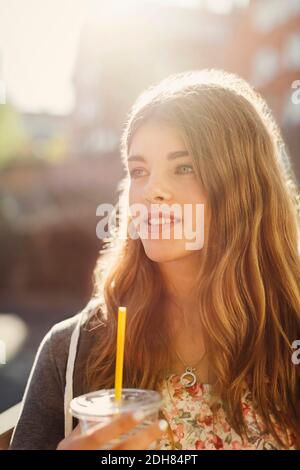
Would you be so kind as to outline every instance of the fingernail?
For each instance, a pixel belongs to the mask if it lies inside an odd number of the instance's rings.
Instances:
[[[134,412],[132,416],[133,416],[133,418],[136,422],[140,422],[144,420],[145,416],[145,413],[144,412],[139,410],[139,411]]]
[[[159,427],[161,431],[166,431],[168,427],[168,424],[166,420],[162,419],[160,420],[159,421]]]

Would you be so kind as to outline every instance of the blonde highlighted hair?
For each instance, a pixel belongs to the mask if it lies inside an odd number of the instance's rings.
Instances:
[[[250,387],[255,405],[267,430],[284,446],[288,446],[288,429],[292,432],[299,447],[299,367],[291,361],[293,340],[300,339],[299,197],[291,164],[278,129],[265,102],[245,81],[234,75],[214,70],[205,70],[174,74],[143,92],[134,104],[126,121],[121,140],[121,155],[125,165],[131,142],[138,128],[150,120],[168,123],[179,131],[192,158],[199,182],[206,191],[211,218],[195,293],[202,330],[212,369],[218,379],[215,390],[226,406],[228,421],[242,437],[247,431],[242,417],[241,400],[245,383]],[[87,372],[88,389],[113,387],[117,310],[120,304],[128,307],[127,338],[124,367],[124,386],[143,388],[159,388],[169,365],[170,341],[168,324],[163,313],[165,298],[163,282],[156,264],[147,258],[140,239],[119,240],[116,234],[101,251],[94,275],[94,297],[98,303],[91,317],[100,327],[95,330],[95,346],[89,357]],[[129,180],[127,175],[120,187],[125,201],[128,195]],[[120,224],[126,227],[128,220],[122,219]],[[282,431],[284,439],[279,437],[278,429]]]

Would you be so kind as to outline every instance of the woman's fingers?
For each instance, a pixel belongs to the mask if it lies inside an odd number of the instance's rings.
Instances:
[[[79,422],[76,427],[73,430],[71,434],[72,438],[74,436],[77,436],[81,434],[81,430]]]
[[[138,413],[134,414],[128,413],[130,414],[123,414],[119,417],[115,418],[112,422],[104,426],[98,426],[92,428],[82,435],[73,435],[69,438],[62,440],[57,449],[60,450],[96,450],[106,444],[110,441],[129,431],[143,419],[142,415]]]
[[[132,436],[121,443],[113,447],[112,450],[143,450],[147,449],[152,442],[160,438],[163,432],[167,431],[168,424],[166,420],[160,420],[149,426],[148,427]]]

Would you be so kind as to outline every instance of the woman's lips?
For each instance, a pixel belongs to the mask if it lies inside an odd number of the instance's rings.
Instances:
[[[146,221],[148,235],[154,235],[161,234],[167,231],[171,231],[171,230],[176,224],[181,223],[181,220],[172,216],[163,216],[159,217],[155,216],[151,217],[151,215]]]

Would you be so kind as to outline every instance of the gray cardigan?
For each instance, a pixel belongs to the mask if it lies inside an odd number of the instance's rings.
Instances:
[[[82,315],[82,311],[76,315],[54,325],[43,339],[38,349],[26,387],[22,403],[22,409],[10,443],[10,450],[32,449],[36,450],[43,449],[56,449],[58,444],[65,436],[65,406],[64,401],[66,381],[66,372],[71,338]],[[78,396],[89,391],[84,389],[83,375],[85,371],[86,359],[95,335],[93,330],[85,329],[83,320],[80,330],[80,334],[76,348],[73,381],[73,396]],[[73,428],[76,424],[75,418],[71,421]]]

